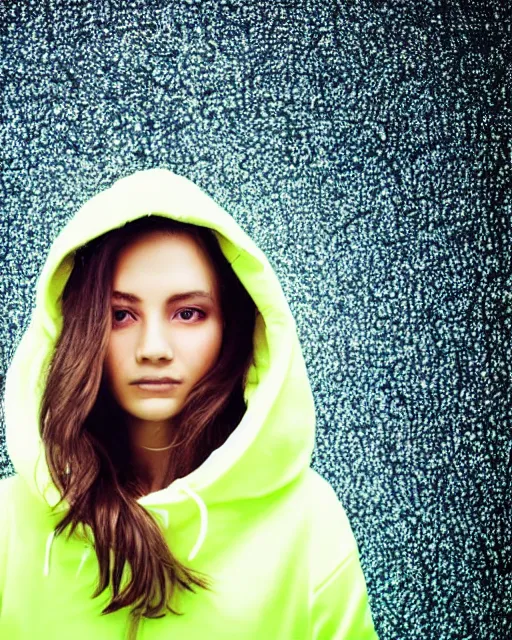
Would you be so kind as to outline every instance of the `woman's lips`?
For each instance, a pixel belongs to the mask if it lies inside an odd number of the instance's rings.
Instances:
[[[149,382],[144,383],[137,383],[136,385],[139,389],[155,392],[163,392],[172,390],[176,388],[180,384],[179,382],[163,383]]]

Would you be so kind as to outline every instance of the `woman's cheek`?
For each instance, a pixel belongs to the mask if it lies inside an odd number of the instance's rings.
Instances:
[[[203,374],[216,362],[220,350],[221,342],[221,334],[216,326],[210,326],[200,335],[191,336],[187,346],[187,352],[194,362],[195,368]]]

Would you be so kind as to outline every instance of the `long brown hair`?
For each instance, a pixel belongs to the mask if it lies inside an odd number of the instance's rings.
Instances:
[[[103,365],[111,329],[111,295],[116,258],[121,250],[142,233],[155,230],[192,235],[207,254],[218,276],[224,329],[221,351],[217,363],[192,390],[173,430],[176,448],[172,448],[164,486],[196,469],[216,447],[221,446],[240,421],[246,409],[243,394],[246,376],[252,357],[256,309],[253,301],[232,270],[211,230],[154,215],[137,219],[94,239],[76,251],[72,271],[61,296],[63,325],[48,367],[46,383],[40,410],[40,429],[50,475],[61,494],[61,501],[67,498],[70,508],[54,530],[58,536],[71,524],[68,539],[79,524],[91,526],[99,568],[100,582],[92,597],[97,597],[112,583],[113,597],[101,614],[107,614],[132,605],[129,638],[135,638],[141,617],[164,617],[166,610],[182,616],[169,605],[176,587],[194,592],[193,584],[210,590],[209,579],[195,574],[174,557],[155,520],[136,500],[150,489],[143,479],[136,476],[135,466],[130,463],[130,449],[122,412],[110,392],[104,376]],[[120,592],[120,585],[126,562],[131,570],[131,582]],[[114,556],[111,576],[111,550]]]

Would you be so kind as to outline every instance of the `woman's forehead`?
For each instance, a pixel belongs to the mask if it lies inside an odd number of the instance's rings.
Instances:
[[[121,251],[116,262],[114,277],[114,290],[132,293],[142,299],[144,290],[149,291],[177,287],[183,291],[202,291],[214,296],[218,285],[216,271],[207,253],[197,240],[188,234],[168,234],[164,232],[150,232],[138,237]]]

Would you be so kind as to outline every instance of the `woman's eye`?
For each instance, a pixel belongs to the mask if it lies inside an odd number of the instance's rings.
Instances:
[[[113,310],[113,317],[115,322],[122,322],[123,318],[118,316],[120,315],[118,314],[126,314],[129,312],[128,311],[120,309],[116,310]]]
[[[126,318],[131,316],[133,319],[133,313],[132,313],[126,309],[112,309],[112,320],[115,325],[122,325],[126,324]]]
[[[199,319],[205,316],[204,312],[197,309],[189,308],[187,309],[183,309],[178,312],[178,316],[183,320],[187,321],[193,319]]]

